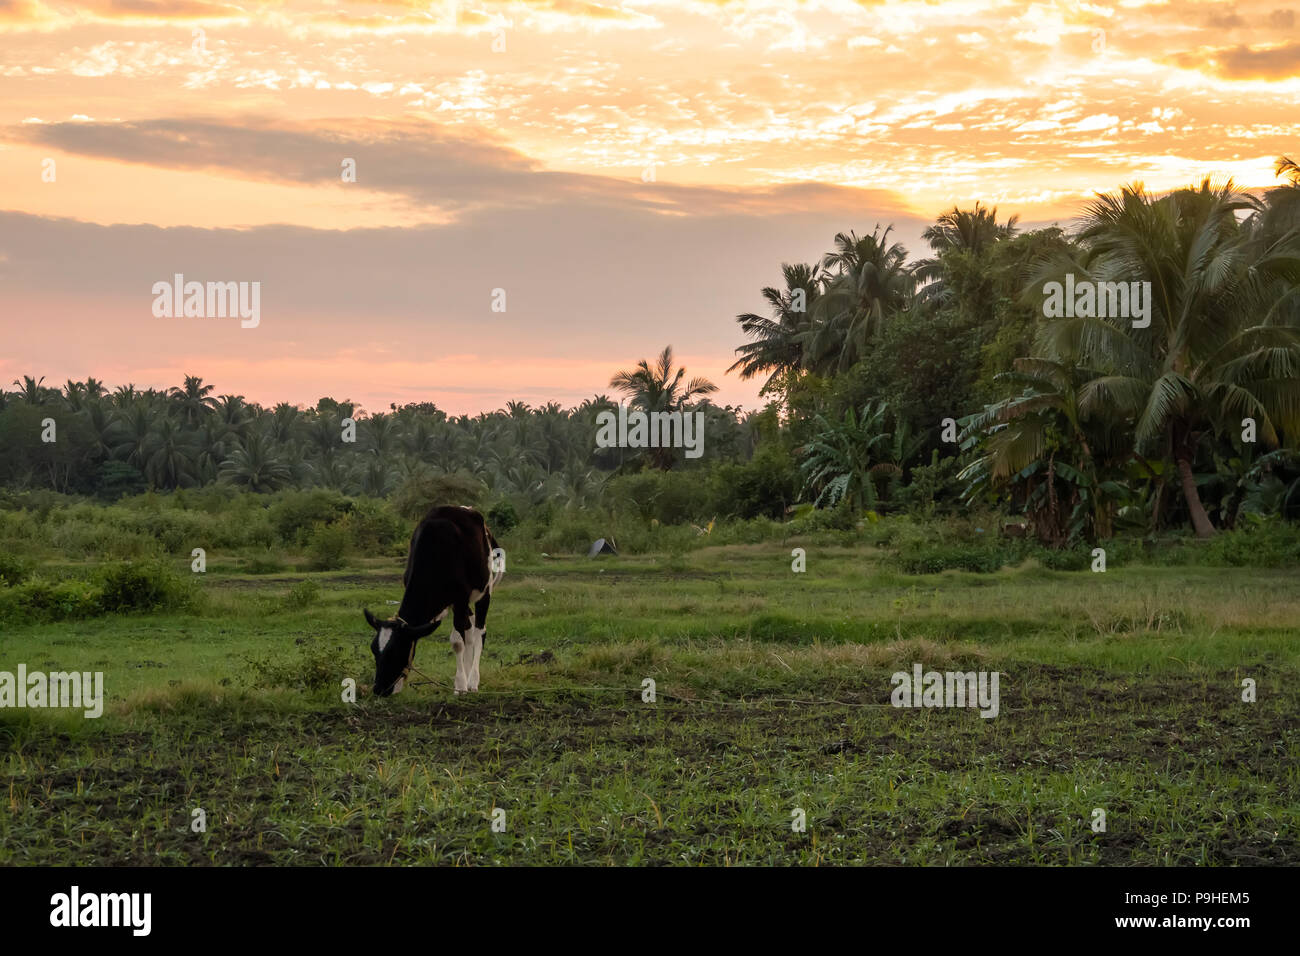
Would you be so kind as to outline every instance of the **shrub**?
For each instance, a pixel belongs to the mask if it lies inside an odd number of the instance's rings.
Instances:
[[[467,505],[476,508],[481,500],[485,490],[481,482],[470,476],[458,474],[448,475],[423,474],[407,478],[391,497],[391,504],[395,512],[408,522],[419,522],[431,508],[441,505]]]
[[[492,506],[489,510],[486,517],[489,528],[498,534],[506,534],[519,525],[519,517],[512,503],[507,500],[503,500]]]
[[[1001,547],[992,545],[936,543],[900,551],[895,560],[896,565],[907,574],[932,574],[947,570],[961,570],[979,573],[993,573],[1016,556]]]
[[[291,546],[301,546],[314,535],[320,525],[328,525],[340,519],[352,510],[353,504],[349,499],[334,491],[323,489],[287,492],[270,508],[270,520],[282,542]]]
[[[658,499],[661,487],[659,472],[647,470],[639,473],[619,475],[608,480],[605,485],[603,493],[606,501],[614,508],[621,512],[629,512],[638,516],[647,523],[658,516]]]
[[[285,606],[294,609],[303,609],[318,603],[321,593],[321,589],[318,583],[310,579],[305,579],[295,584],[288,593],[285,600]]]
[[[791,457],[784,447],[776,444],[763,444],[756,452],[752,459],[745,463],[723,463],[716,468],[712,476],[714,510],[720,515],[745,519],[763,517],[779,520],[784,518],[788,506],[796,499],[799,486],[799,473]]]
[[[826,530],[849,531],[855,530],[859,515],[848,505],[846,498],[834,507],[814,510],[791,523],[791,532],[801,534]]]
[[[294,655],[277,653],[265,658],[244,658],[254,686],[288,688],[307,690],[338,689],[341,678],[357,673],[357,660],[355,652],[339,645],[329,645],[299,637],[300,654]]]
[[[95,586],[85,580],[71,580],[51,582],[41,578],[34,578],[20,586],[0,590],[0,620],[15,623],[40,623],[92,617],[102,612],[101,593]]]
[[[1035,547],[1032,551],[1033,556],[1046,568],[1059,571],[1082,571],[1090,569],[1093,561],[1090,547],[1078,547],[1060,550],[1040,547]],[[1107,555],[1107,567],[1117,564],[1118,548],[1114,547],[1115,542],[1104,542]]]
[[[28,577],[31,570],[30,565],[16,556],[0,552],[0,584],[8,586],[16,586]]]
[[[541,536],[538,541],[538,548],[545,553],[577,553],[586,554],[591,544],[599,537],[608,536],[608,532],[601,531],[592,518],[581,515],[566,515],[553,521],[550,527]]]
[[[1198,563],[1216,566],[1258,567],[1286,567],[1300,564],[1300,526],[1276,518],[1268,519],[1248,516],[1242,525],[1233,531],[1221,532],[1204,545]]]
[[[269,551],[263,554],[258,554],[248,559],[243,568],[244,572],[253,575],[272,574],[285,570],[285,565],[274,554]]]
[[[312,532],[307,543],[308,569],[315,571],[337,570],[345,566],[347,557],[351,550],[351,535],[348,528],[338,524],[332,525],[318,524]]]
[[[195,602],[194,585],[190,580],[183,578],[160,561],[145,562],[129,562],[102,567],[96,574],[94,579],[100,590],[100,604],[103,611],[110,613],[166,609],[177,610],[190,608]]]
[[[401,554],[405,553],[408,531],[405,522],[396,515],[383,500],[366,499],[355,502],[352,512],[344,517],[340,523],[347,529],[353,550],[371,554],[387,553],[400,546]]]

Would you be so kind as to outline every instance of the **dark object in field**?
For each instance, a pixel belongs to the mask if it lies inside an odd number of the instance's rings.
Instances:
[[[485,624],[492,590],[504,574],[504,563],[498,566],[493,559],[498,546],[479,511],[459,506],[442,506],[431,509],[412,534],[403,581],[406,590],[395,618],[378,621],[367,608],[363,611],[367,622],[376,632],[370,647],[377,663],[373,691],[376,696],[387,696],[401,691],[411,668],[418,640],[435,630],[442,619],[450,613],[454,617],[450,641],[457,660],[454,692],[479,690],[479,664],[485,637]]]
[[[594,557],[600,554],[610,554],[617,555],[618,553],[614,545],[613,539],[600,538],[595,541],[589,550],[588,557]]]
[[[1027,536],[1028,528],[1027,522],[1008,522],[1002,526],[1001,533],[1003,537],[1014,538],[1023,538]]]

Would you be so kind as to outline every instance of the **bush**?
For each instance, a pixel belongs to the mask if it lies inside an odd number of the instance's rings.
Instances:
[[[102,567],[96,574],[95,581],[100,591],[100,607],[107,613],[158,610],[180,610],[192,607],[195,601],[195,592],[193,582],[182,577],[161,562],[129,562]]]
[[[318,603],[321,592],[319,584],[313,580],[305,579],[295,584],[288,593],[285,600],[285,606],[294,609],[303,609]]]
[[[581,515],[567,515],[553,521],[550,527],[541,535],[537,546],[541,551],[552,554],[563,553],[575,553],[586,554],[590,546],[597,538],[609,536],[607,532],[600,529],[591,518]]]
[[[993,573],[1017,556],[994,544],[988,546],[945,543],[936,543],[913,548],[900,552],[895,559],[897,566],[907,574],[932,574],[947,570],[961,570],[978,573]]]
[[[1032,552],[1033,556],[1046,568],[1059,571],[1082,571],[1091,569],[1093,559],[1090,547],[1080,547],[1058,550],[1049,548],[1035,547]],[[1107,568],[1117,564],[1118,548],[1114,547],[1115,542],[1110,541],[1103,543],[1107,553]]]
[[[265,658],[244,658],[255,686],[273,688],[291,688],[301,690],[320,690],[331,688],[337,691],[342,678],[357,674],[357,655],[341,645],[329,645],[299,637],[300,654],[294,655],[277,653]]]
[[[633,513],[646,523],[658,517],[658,499],[660,491],[660,481],[658,472],[648,470],[638,473],[615,476],[606,482],[603,493],[606,500],[616,511]]]
[[[270,520],[281,541],[286,545],[300,547],[313,536],[320,525],[328,525],[339,520],[353,510],[353,502],[339,493],[324,489],[313,489],[309,491],[286,492],[270,509]]]
[[[269,552],[257,554],[247,560],[242,570],[246,573],[252,575],[272,574],[285,570],[285,565],[275,554]]]
[[[396,549],[404,556],[408,539],[408,529],[404,521],[397,516],[383,500],[364,499],[355,502],[352,512],[344,517],[340,523],[347,530],[353,551],[370,554],[386,554]]]
[[[847,500],[843,499],[833,508],[815,509],[790,524],[791,532],[799,534],[830,530],[841,531],[853,531],[856,527],[859,515],[848,505]]]
[[[347,527],[337,524],[333,525],[319,524],[311,534],[307,544],[308,569],[315,571],[337,570],[344,567],[352,546],[351,535]]]
[[[1221,532],[1202,546],[1200,563],[1216,566],[1253,567],[1291,567],[1300,564],[1300,526],[1277,518],[1265,519],[1248,516],[1240,527],[1232,531]]]
[[[17,587],[0,589],[0,620],[15,623],[41,623],[91,617],[102,612],[100,591],[89,582],[82,580],[50,582],[40,578],[35,578]]]
[[[7,586],[15,586],[23,582],[28,576],[31,570],[30,565],[16,556],[0,552],[0,584]]]
[[[0,588],[0,620],[15,623],[34,623],[88,618],[106,613],[163,610],[184,610],[192,608],[198,599],[193,583],[158,561],[107,565],[99,569],[90,579],[70,579],[53,582],[37,576],[16,587]]]
[[[486,517],[490,529],[499,534],[504,534],[509,532],[519,525],[519,517],[513,505],[506,499],[492,506],[489,510]]]
[[[748,463],[724,463],[718,466],[712,475],[714,511],[722,516],[746,519],[761,517],[780,520],[785,517],[786,510],[796,499],[799,486],[799,473],[791,457],[784,447],[776,444],[763,444]]]
[[[417,522],[424,517],[431,508],[441,505],[466,505],[477,508],[486,489],[481,482],[472,477],[458,474],[448,475],[435,475],[425,474],[411,477],[405,480],[391,498],[391,504],[395,512],[409,523]]]

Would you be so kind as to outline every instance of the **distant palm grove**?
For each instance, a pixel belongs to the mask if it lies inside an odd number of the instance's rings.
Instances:
[[[846,529],[891,513],[925,516],[979,513],[1050,548],[1175,530],[1204,538],[1240,524],[1295,521],[1300,507],[1300,165],[1285,157],[1277,162],[1279,185],[1257,195],[1211,180],[1161,196],[1131,185],[1089,201],[1072,227],[1024,231],[981,204],[945,213],[924,233],[929,255],[915,259],[879,225],[870,234],[840,233],[820,263],[782,265],[780,283],[763,290],[768,313],[735,316],[744,339],[731,372],[762,379],[767,408],[750,412],[709,402],[716,386],[677,367],[670,346],[611,378],[610,390],[570,409],[513,402],[498,412],[452,417],[428,402],[366,412],[344,399],[322,398],[312,407],[263,407],[192,376],[166,391],[87,379],[52,388],[40,376],[24,376],[0,396],[0,502],[12,511],[55,493],[103,500],[219,485],[223,494],[318,488],[349,496],[388,499],[406,516],[436,497],[478,503],[506,525],[566,511],[630,515],[646,523],[679,524],[739,520],[809,520]],[[646,411],[704,411],[706,455],[687,461],[679,450],[596,448],[596,415],[621,401]],[[1150,326],[1111,316],[1044,317],[1044,285],[1073,282],[1150,282]]]

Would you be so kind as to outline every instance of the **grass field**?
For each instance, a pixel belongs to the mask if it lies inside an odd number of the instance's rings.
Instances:
[[[364,561],[341,573],[252,575],[213,562],[202,579],[202,610],[5,628],[0,668],[104,671],[109,703],[98,721],[61,711],[0,710],[4,779],[0,799],[0,864],[495,864],[829,864],[1252,864],[1300,862],[1300,642],[1300,598],[1294,570],[1126,567],[1104,572],[1053,572],[1031,565],[990,574],[905,575],[888,569],[874,549],[805,541],[696,550],[686,555],[591,560],[513,556],[490,613],[480,694],[455,697],[445,628],[420,643],[412,688],[387,701],[368,696],[372,665],[361,606],[389,614],[400,595],[400,560]],[[891,708],[890,674],[913,667],[1000,672],[1000,714],[985,720],[973,709]],[[807,573],[791,572],[791,545],[807,548]],[[342,680],[352,677],[360,687],[356,704],[342,701]],[[1256,680],[1258,701],[1242,702],[1242,679]],[[642,701],[644,679],[656,681],[657,701]],[[203,808],[207,830],[192,832],[194,809]],[[1094,809],[1105,810],[1106,831],[1093,831]]]

